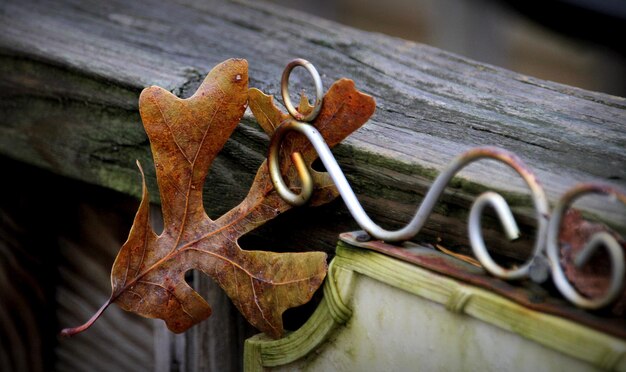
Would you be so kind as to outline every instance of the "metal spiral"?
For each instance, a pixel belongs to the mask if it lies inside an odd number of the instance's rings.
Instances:
[[[595,233],[574,259],[574,264],[578,267],[582,267],[600,247],[605,247],[609,254],[611,265],[611,278],[608,290],[599,298],[591,299],[581,295],[568,280],[559,261],[559,235],[562,219],[569,206],[584,195],[593,194],[600,194],[609,196],[626,205],[626,195],[611,186],[600,184],[589,183],[578,185],[566,192],[555,206],[549,223],[546,253],[550,262],[553,280],[560,292],[571,302],[583,308],[596,309],[603,307],[613,302],[622,291],[625,274],[624,253],[622,247],[614,236],[606,232]]]
[[[610,289],[600,299],[588,299],[580,295],[567,280],[558,260],[558,234],[562,215],[572,201],[585,193],[591,192],[612,195],[626,204],[626,196],[607,186],[595,185],[583,185],[566,194],[557,205],[548,224],[550,214],[546,194],[535,176],[514,153],[495,147],[482,147],[471,149],[455,158],[445,170],[437,177],[407,226],[394,231],[385,230],[370,219],[360,203],[321,134],[311,125],[305,122],[314,120],[322,107],[322,84],[318,73],[308,61],[298,59],[289,63],[282,76],[281,87],[284,102],[293,119],[288,119],[277,128],[271,140],[268,161],[270,175],[276,190],[284,200],[294,206],[303,205],[311,198],[314,186],[310,172],[299,153],[290,154],[302,184],[300,194],[293,193],[285,183],[279,168],[281,143],[288,132],[295,131],[305,136],[313,146],[336,186],[351,215],[363,230],[376,239],[392,242],[408,240],[418,234],[432,212],[436,203],[453,177],[467,165],[482,159],[493,159],[505,164],[519,174],[529,188],[533,201],[538,226],[532,255],[524,264],[516,268],[503,268],[492,259],[485,245],[481,229],[481,218],[485,207],[490,206],[494,209],[508,238],[515,241],[520,235],[519,229],[509,206],[502,196],[492,191],[481,194],[472,205],[468,222],[468,232],[473,252],[485,269],[493,275],[505,279],[518,279],[527,278],[532,264],[543,259],[547,238],[548,245],[547,258],[555,284],[568,300],[583,308],[599,308],[610,303],[621,293],[624,277],[624,255],[621,247],[615,238],[606,233],[596,234],[577,258],[576,263],[582,266],[600,246],[606,246],[611,257],[612,275]],[[293,106],[289,97],[288,81],[291,70],[297,66],[304,66],[313,77],[316,88],[316,98],[313,111],[305,116],[298,113]]]

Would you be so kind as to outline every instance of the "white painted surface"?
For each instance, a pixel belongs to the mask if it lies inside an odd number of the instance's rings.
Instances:
[[[329,342],[308,357],[276,370],[339,371],[565,371],[569,372],[596,370],[594,366],[535,343],[518,335],[485,323],[469,316],[450,312],[442,305],[432,302],[364,276],[358,275],[353,300],[353,316],[346,326],[340,329]]]

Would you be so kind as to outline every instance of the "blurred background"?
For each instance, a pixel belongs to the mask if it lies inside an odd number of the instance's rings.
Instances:
[[[626,96],[626,26],[626,0],[552,0],[546,1],[480,0],[320,0],[313,2],[305,0],[272,0],[273,3],[307,12],[354,27],[415,41],[534,77],[619,96]]]

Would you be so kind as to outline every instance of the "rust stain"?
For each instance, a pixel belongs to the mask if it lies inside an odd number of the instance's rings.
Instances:
[[[559,236],[561,264],[567,277],[581,294],[594,299],[607,291],[611,280],[610,263],[609,255],[603,249],[594,254],[589,263],[580,268],[575,265],[574,260],[594,234],[600,232],[607,232],[615,237],[626,253],[626,243],[620,239],[619,235],[603,224],[584,220],[579,210],[570,207],[564,215]],[[626,312],[626,288],[609,309],[615,316],[623,316]]]
[[[612,315],[601,315],[585,311],[575,307],[564,300],[546,295],[521,286],[516,286],[511,283],[489,275],[481,268],[477,268],[470,264],[432,249],[425,248],[417,251],[391,245],[381,241],[374,241],[360,242],[356,240],[357,232],[340,233],[340,240],[350,245],[378,252],[404,261],[429,270],[485,289],[498,294],[529,309],[562,317],[617,337],[626,339],[626,319]]]

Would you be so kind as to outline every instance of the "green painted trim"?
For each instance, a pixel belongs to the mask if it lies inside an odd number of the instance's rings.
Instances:
[[[311,317],[302,327],[283,338],[278,340],[274,340],[263,334],[256,335],[246,340],[244,348],[244,370],[249,372],[256,371],[262,371],[263,367],[270,367],[284,365],[292,362],[305,356],[310,352],[314,350],[328,338],[339,324],[333,318],[326,300],[324,298],[314,313]]]
[[[316,349],[349,319],[354,277],[356,273],[370,277],[384,283],[445,306],[450,311],[467,315],[516,334],[580,360],[585,361],[599,368],[610,370],[626,371],[626,341],[605,334],[565,319],[531,310],[491,292],[469,285],[405,262],[375,252],[353,247],[339,241],[336,255],[329,269],[329,279],[333,283],[324,286],[325,297],[309,320],[298,330],[279,340],[271,340],[263,335],[257,335],[247,340],[245,346],[245,371],[259,371],[263,368],[288,364],[307,355]]]
[[[329,265],[328,271],[332,280],[326,280],[324,284],[324,295],[326,299],[326,303],[335,322],[339,324],[344,324],[349,320],[352,315],[352,309],[344,303],[341,292],[337,284],[337,277],[335,267],[335,261],[333,260]]]
[[[244,370],[249,372],[256,371],[262,371],[263,367],[270,367],[284,365],[304,357],[328,339],[335,329],[349,320],[353,310],[348,306],[353,289],[353,272],[336,267],[334,259],[329,266],[327,278],[324,285],[324,297],[311,317],[302,327],[281,339],[274,340],[263,334],[256,335],[246,340],[244,350]]]

